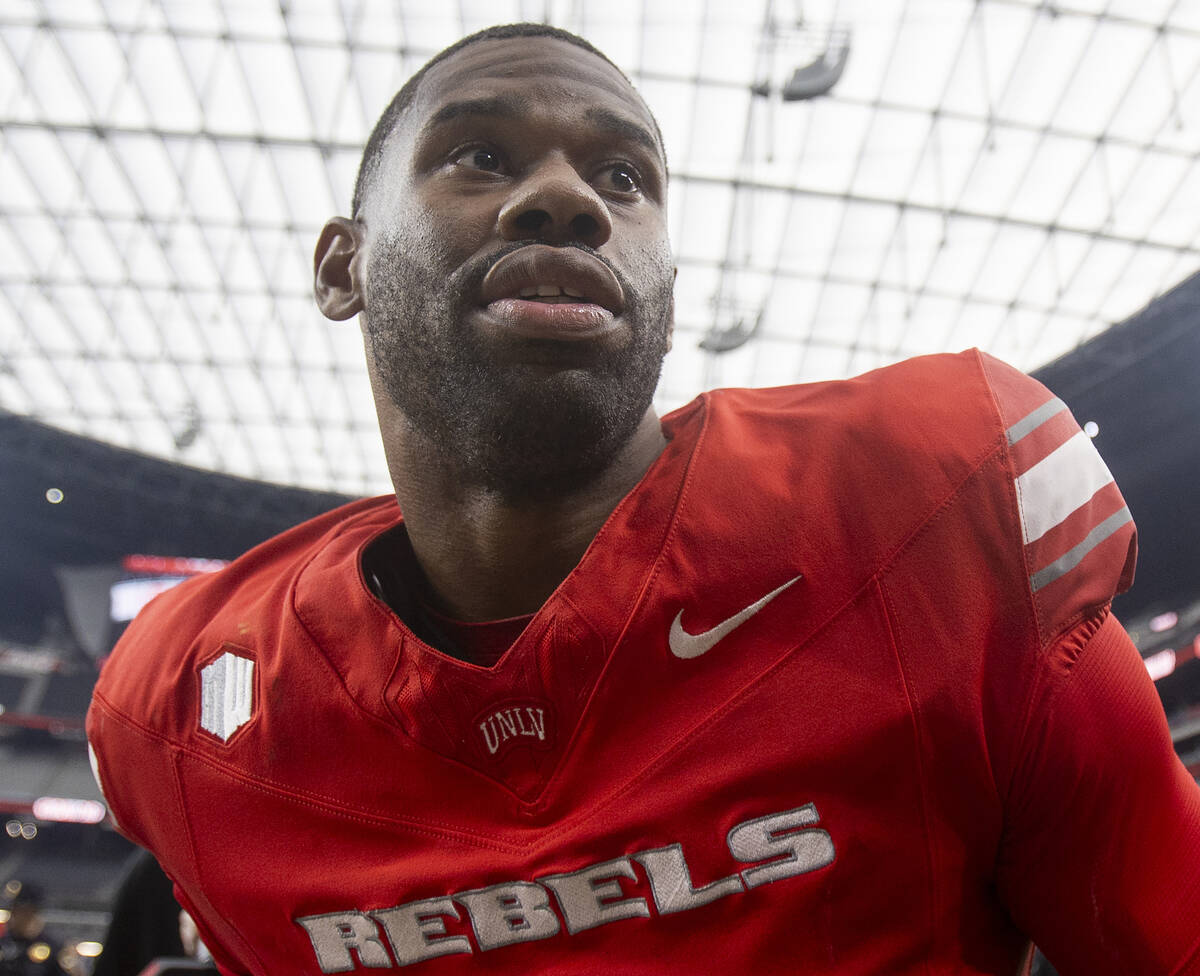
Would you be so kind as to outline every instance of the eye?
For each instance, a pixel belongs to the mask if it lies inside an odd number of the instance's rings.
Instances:
[[[503,164],[499,155],[496,151],[485,147],[474,146],[465,148],[455,155],[452,161],[457,165],[484,172],[497,173],[503,171]]]
[[[600,171],[599,178],[603,187],[620,193],[638,193],[641,189],[641,181],[640,176],[634,167],[626,163],[613,163],[607,165]]]

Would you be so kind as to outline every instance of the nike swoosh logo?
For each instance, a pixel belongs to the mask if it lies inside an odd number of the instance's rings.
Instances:
[[[722,639],[757,613],[778,595],[803,577],[797,575],[736,614],[707,631],[697,634],[689,634],[682,626],[682,609],[677,615],[672,624],[669,635],[669,644],[671,652],[677,657],[683,659],[693,659],[703,655]]]

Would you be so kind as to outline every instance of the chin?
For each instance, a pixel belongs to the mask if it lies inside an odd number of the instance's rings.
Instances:
[[[637,395],[631,394],[629,384],[578,369],[547,371],[540,368],[509,371],[504,387],[477,398],[456,396],[452,413],[430,426],[439,431],[453,424],[454,436],[431,435],[462,481],[497,493],[515,503],[553,500],[585,489],[602,475],[629,442],[651,402],[657,372],[647,389],[644,379]]]

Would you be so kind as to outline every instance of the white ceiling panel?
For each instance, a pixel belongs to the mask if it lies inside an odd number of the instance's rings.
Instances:
[[[490,23],[524,19],[550,22],[588,36],[630,74],[659,118],[672,165],[670,227],[677,261],[677,331],[657,398],[665,411],[711,386],[776,384],[844,376],[914,354],[978,345],[1028,370],[1076,347],[1197,269],[1200,251],[1200,0],[507,0],[431,4],[424,0],[2,0],[0,21],[0,407],[126,446],[241,475],[357,493],[387,490],[355,323],[326,323],[311,302],[311,253],[324,219],[347,210],[361,146],[379,112],[408,75],[443,45]],[[844,72],[826,95],[797,103],[780,98],[791,72],[849,43]]]

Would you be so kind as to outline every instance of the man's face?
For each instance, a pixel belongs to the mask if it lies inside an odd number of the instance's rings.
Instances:
[[[477,41],[430,69],[388,144],[359,214],[365,228],[364,330],[374,381],[420,433],[436,444],[464,478],[517,500],[555,496],[596,476],[627,442],[650,404],[671,334],[673,272],[665,220],[666,167],[648,110],[622,76],[603,60],[569,43],[548,37]]]

